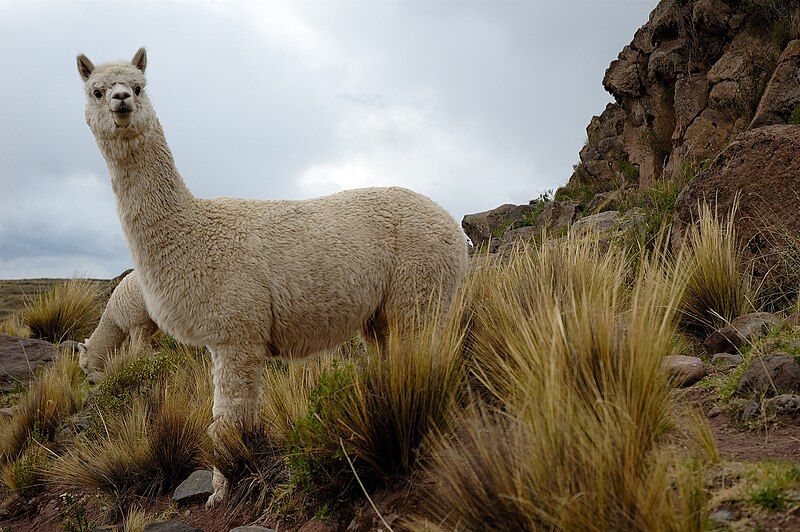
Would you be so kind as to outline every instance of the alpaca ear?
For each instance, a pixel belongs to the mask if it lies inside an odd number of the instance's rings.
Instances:
[[[83,54],[77,55],[77,65],[79,73],[83,81],[87,81],[93,71],[95,67],[91,61]]]
[[[145,48],[141,47],[135,54],[131,62],[136,68],[143,72],[145,71],[147,64],[147,57]]]

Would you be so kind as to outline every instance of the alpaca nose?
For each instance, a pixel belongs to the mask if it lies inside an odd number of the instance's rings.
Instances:
[[[128,89],[122,88],[115,88],[111,95],[111,98],[117,100],[125,100],[131,97],[131,93]]]

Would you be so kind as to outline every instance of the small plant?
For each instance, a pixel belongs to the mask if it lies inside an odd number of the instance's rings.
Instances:
[[[87,517],[86,506],[87,499],[85,496],[77,497],[69,493],[63,493],[58,497],[61,504],[62,527],[65,532],[89,532],[95,528]]]
[[[793,110],[790,116],[790,121],[789,119],[790,124],[795,125],[800,125],[800,104],[793,109]]]
[[[91,281],[84,279],[70,279],[64,283],[57,285],[46,291],[35,296],[25,304],[22,314],[22,320],[29,328],[33,337],[53,342],[60,342],[66,340],[82,341],[92,333],[102,312],[102,304],[99,297],[99,290]]]
[[[768,485],[751,491],[750,498],[751,502],[765,509],[772,511],[777,511],[782,509],[788,504],[788,499],[785,493],[780,489],[774,485]]]

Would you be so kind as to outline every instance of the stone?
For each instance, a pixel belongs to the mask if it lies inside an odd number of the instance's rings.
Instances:
[[[709,99],[708,103],[711,108],[718,110],[728,110],[734,108],[741,97],[739,85],[736,81],[727,80],[716,84],[712,89],[709,95]]]
[[[726,525],[733,521],[735,517],[733,513],[729,510],[725,509],[719,509],[709,514],[709,520],[719,525]]]
[[[675,81],[678,75],[686,70],[687,64],[686,58],[683,52],[684,41],[680,39],[675,39],[658,47],[650,56],[648,63],[648,76],[650,80],[657,80],[663,83],[671,83]]]
[[[772,396],[789,393],[800,393],[800,364],[795,357],[782,353],[776,353],[760,358],[756,358],[750,362],[740,379],[738,386],[738,393]]]
[[[707,77],[710,83],[715,84],[727,80],[740,80],[748,74],[747,58],[743,50],[734,49],[726,52],[720,58],[712,67],[709,71]]]
[[[196,470],[173,491],[172,499],[180,504],[187,504],[198,501],[207,499],[214,491],[212,484],[213,473],[208,470]]]
[[[638,65],[621,59],[617,59],[612,62],[606,71],[603,80],[603,88],[618,100],[625,98],[634,98],[638,97],[642,94],[643,86],[640,77],[640,71]]]
[[[726,4],[717,0],[698,0],[693,8],[692,15],[692,22],[696,29],[705,34],[714,35],[719,35],[723,34],[728,30],[730,23],[730,10]]]
[[[711,361],[713,365],[723,367],[737,366],[743,362],[743,358],[740,354],[722,353],[715,353],[712,357]]]
[[[706,108],[689,126],[686,130],[681,148],[678,152],[683,160],[698,162],[715,157],[728,143],[735,126],[726,115],[716,109]]]
[[[797,162],[800,158],[800,127],[788,125],[771,125],[740,133],[714,160],[707,171],[684,187],[676,201],[673,229],[673,244],[679,245],[687,228],[697,219],[697,204],[707,200],[712,210],[727,215],[735,203],[738,203],[734,224],[746,264],[752,264],[756,276],[780,279],[782,275],[797,275],[795,270],[787,267],[783,251],[797,244],[788,235],[800,234],[800,213],[796,199],[800,193]]]
[[[58,344],[59,349],[64,349],[70,352],[77,352],[78,350],[79,342],[72,340],[64,340]]]
[[[510,227],[513,222],[533,213],[537,207],[533,205],[522,205],[504,204],[494,209],[478,213],[465,215],[462,221],[462,228],[472,242],[473,246],[480,247],[488,244],[490,240],[497,240],[499,236],[494,234]]]
[[[668,355],[663,358],[661,366],[668,374],[673,385],[677,387],[689,386],[697,382],[707,375],[707,369],[701,358],[683,355]]]
[[[578,237],[585,236],[594,233],[599,233],[612,230],[617,227],[620,212],[611,210],[587,216],[578,220],[572,225],[571,230],[572,235]]]
[[[732,321],[730,325],[719,329],[706,338],[704,345],[709,354],[724,352],[737,351],[747,342],[751,343],[760,338],[773,326],[781,324],[781,320],[773,314],[762,312],[755,312],[738,317]]]
[[[679,33],[680,24],[680,20],[682,16],[681,3],[677,0],[661,0],[651,13],[649,23],[652,33],[652,41],[655,43],[676,37]]]
[[[51,343],[41,340],[20,338],[3,334],[0,334],[0,391],[8,391],[12,389],[17,381],[26,382],[34,376],[36,370],[54,361],[58,354],[57,348]]]
[[[173,521],[157,523],[152,523],[145,526],[144,532],[202,532],[202,529],[194,527],[182,521],[174,520]]]
[[[800,395],[792,394],[784,394],[768,399],[765,403],[768,412],[771,412],[777,415],[791,415],[800,413]]]
[[[246,526],[242,526],[236,527],[230,530],[230,532],[275,532],[275,529],[252,525],[248,525]]]
[[[767,125],[788,123],[793,111],[800,106],[800,40],[794,40],[785,48],[760,100],[758,108],[750,125],[751,129]]]
[[[695,74],[697,75],[686,76],[678,79],[675,84],[675,91],[674,106],[676,122],[676,133],[679,139],[688,127],[705,108],[709,99],[708,83],[705,74]]]
[[[747,422],[756,419],[760,416],[761,412],[761,401],[756,399],[752,399],[744,404],[740,412],[740,420]]]

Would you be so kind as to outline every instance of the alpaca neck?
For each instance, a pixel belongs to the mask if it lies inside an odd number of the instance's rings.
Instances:
[[[137,267],[146,277],[157,261],[162,262],[166,246],[188,230],[183,222],[190,211],[196,208],[195,200],[178,173],[158,119],[153,118],[153,124],[148,130],[133,138],[97,139],[109,168],[119,216]]]

